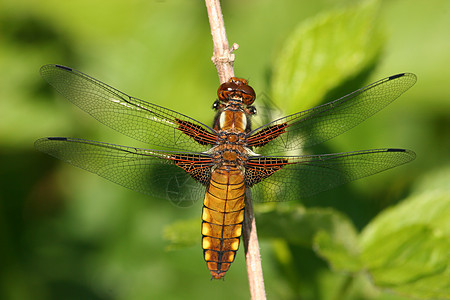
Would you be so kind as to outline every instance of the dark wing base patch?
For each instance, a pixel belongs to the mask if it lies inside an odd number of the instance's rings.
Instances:
[[[246,186],[251,187],[256,184],[267,178],[277,171],[281,170],[282,167],[289,163],[287,159],[271,157],[263,157],[261,158],[254,158],[250,159],[247,163],[245,177]]]
[[[283,123],[281,124],[277,124],[263,129],[248,137],[247,141],[247,145],[251,147],[260,147],[265,145],[269,142],[275,139],[280,135],[286,132],[285,129],[288,125],[287,123]]]
[[[180,155],[172,155],[171,159],[174,160],[175,164],[186,172],[194,179],[200,183],[205,186],[209,183],[211,175],[211,170],[213,163],[212,159],[193,154],[186,154]]]
[[[197,142],[202,145],[215,145],[217,140],[217,136],[213,135],[207,131],[202,127],[201,126],[188,121],[182,120],[175,118],[176,121],[179,125],[178,129],[188,136],[192,138]]]

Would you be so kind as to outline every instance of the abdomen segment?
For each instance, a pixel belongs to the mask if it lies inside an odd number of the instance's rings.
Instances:
[[[244,218],[245,196],[244,173],[235,167],[223,166],[212,172],[210,182],[204,200],[202,219],[202,244],[205,260],[213,278],[218,279],[223,277],[233,261],[237,250],[238,250],[240,237],[242,233],[242,223]]]

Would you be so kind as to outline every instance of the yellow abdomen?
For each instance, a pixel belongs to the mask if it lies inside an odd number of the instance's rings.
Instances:
[[[223,166],[212,171],[210,182],[205,195],[202,216],[202,244],[205,260],[213,278],[218,279],[223,277],[233,261],[237,250],[238,250],[240,237],[242,233],[242,223],[244,218],[245,194],[244,176],[243,172],[236,167],[232,166]]]

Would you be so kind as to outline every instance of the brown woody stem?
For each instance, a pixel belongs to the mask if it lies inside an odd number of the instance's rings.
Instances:
[[[216,67],[220,82],[221,83],[227,82],[229,78],[234,76],[233,64],[235,57],[232,52],[240,47],[234,43],[232,48],[229,47],[222,14],[219,0],[205,0],[209,19],[213,43],[214,47],[212,60]]]

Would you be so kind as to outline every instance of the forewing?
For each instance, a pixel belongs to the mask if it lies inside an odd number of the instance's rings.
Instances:
[[[369,150],[341,153],[318,155],[292,156],[256,156],[249,159],[246,168],[246,182],[251,188],[253,200],[261,202],[274,201],[288,201],[311,196],[323,191],[331,189],[351,181],[378,173],[414,160],[415,154],[412,150],[398,149],[375,149]]]
[[[189,117],[163,107],[137,99],[119,91],[110,86],[76,70],[67,67],[56,65],[45,65],[40,70],[42,77],[60,93],[73,103],[104,124],[120,132],[143,142],[176,150],[199,152],[207,150],[215,141],[216,136],[211,128]]]
[[[402,73],[383,79],[336,100],[314,108],[285,117],[276,120],[258,128],[249,133],[247,140],[248,146],[255,147],[261,147],[267,144],[261,152],[265,154],[282,153],[314,145],[330,139],[352,128],[385,107],[397,98],[412,86],[417,80],[415,75],[410,73]]]
[[[203,199],[205,191],[205,185],[208,181],[212,162],[210,157],[202,154],[152,150],[128,147],[80,139],[64,138],[43,138],[35,141],[35,147],[41,151],[76,166],[96,174],[118,184],[133,190],[159,198],[167,199],[179,206],[189,206],[196,200]]]

